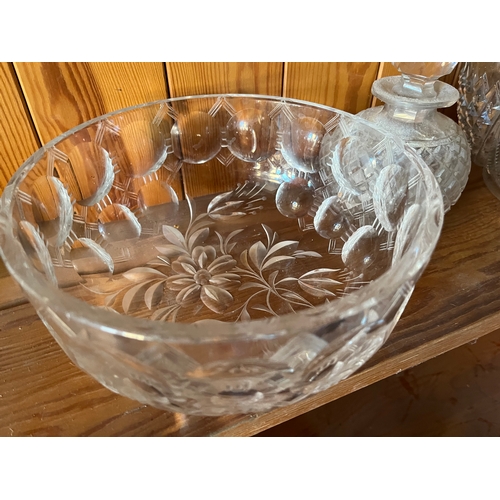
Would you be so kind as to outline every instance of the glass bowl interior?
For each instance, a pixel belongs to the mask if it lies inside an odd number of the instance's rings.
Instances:
[[[378,304],[384,304],[391,330],[437,242],[443,218],[442,196],[433,175],[413,151],[398,140],[360,118],[325,106],[272,96],[212,95],[172,99],[142,105],[101,116],[64,134],[37,151],[15,174],[2,196],[0,215],[0,252],[8,268],[48,324],[62,346],[68,352],[66,337],[74,339],[84,332],[79,349],[92,335],[182,345],[187,354],[190,345],[233,344],[231,357],[271,359],[273,352],[251,343],[278,338],[289,339],[308,331],[317,336],[348,318],[360,325],[379,320]],[[207,350],[195,362],[213,362]],[[305,354],[309,362],[317,354]]]

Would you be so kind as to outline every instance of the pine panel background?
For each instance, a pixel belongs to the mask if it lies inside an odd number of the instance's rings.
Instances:
[[[19,166],[42,145],[74,126],[108,112],[146,102],[178,96],[217,93],[243,93],[277,95],[316,102],[355,113],[379,103],[371,96],[371,86],[374,80],[395,73],[391,64],[382,62],[322,63],[296,62],[186,62],[178,63],[110,62],[14,63],[2,62],[0,66],[0,193]],[[219,192],[234,184],[231,171],[214,159],[201,171],[194,165],[184,165],[182,178],[178,178],[174,187],[179,193],[186,192],[194,196],[213,192]],[[454,72],[443,79],[456,86],[459,64]]]

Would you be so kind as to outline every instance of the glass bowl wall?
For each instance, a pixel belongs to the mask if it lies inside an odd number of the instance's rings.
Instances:
[[[111,390],[138,401],[172,411],[208,415],[265,411],[290,404],[338,383],[363,365],[387,341],[437,243],[443,219],[443,202],[436,179],[420,158],[402,142],[358,117],[320,105],[276,97],[240,95],[215,95],[164,100],[105,115],[67,132],[35,153],[16,173],[2,195],[0,213],[0,252],[10,273],[18,281],[52,335],[73,362]]]

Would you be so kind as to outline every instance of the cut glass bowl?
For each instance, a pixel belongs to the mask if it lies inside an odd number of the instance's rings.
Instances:
[[[387,341],[438,241],[443,218],[443,202],[436,179],[420,158],[398,139],[358,117],[320,105],[276,97],[243,95],[213,95],[164,100],[110,113],[73,129],[44,146],[23,164],[5,189],[0,206],[0,252],[10,273],[17,280],[50,332],[73,362],[111,390],[141,402],[172,411],[203,415],[261,412],[290,404],[338,383],[364,364]]]

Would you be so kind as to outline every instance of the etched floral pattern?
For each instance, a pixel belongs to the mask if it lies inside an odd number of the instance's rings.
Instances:
[[[244,250],[239,256],[240,267],[236,267],[235,271],[248,280],[239,287],[240,291],[248,289],[257,290],[243,303],[238,319],[243,320],[251,319],[249,308],[275,316],[280,315],[276,310],[276,304],[284,312],[295,312],[297,308],[313,307],[311,302],[287,286],[296,284],[304,291],[316,297],[332,297],[337,295],[328,288],[337,288],[342,286],[342,282],[330,277],[339,273],[339,269],[318,269],[304,274],[298,278],[289,275],[277,281],[279,271],[275,267],[280,267],[301,258],[320,258],[322,254],[312,251],[297,250],[298,242],[293,240],[279,241],[279,236],[267,226],[262,224],[267,237],[267,242],[259,241],[253,244],[248,250]],[[257,296],[259,300],[255,304]]]
[[[260,224],[259,239],[243,250],[237,249],[238,239],[241,246],[243,228],[224,234],[211,228],[214,223],[213,208],[224,202],[224,220],[230,219],[230,205],[234,192],[216,196],[209,204],[206,212],[195,216],[196,210],[193,200],[189,199],[190,221],[184,233],[174,226],[164,225],[162,231],[165,243],[156,246],[158,256],[146,265],[130,269],[114,280],[97,279],[86,286],[93,291],[106,295],[105,307],[130,313],[147,307],[150,319],[174,322],[181,311],[192,313],[193,317],[204,310],[218,315],[226,321],[243,321],[258,317],[275,316],[307,308],[343,295],[347,286],[355,287],[359,284],[347,269],[321,267],[302,272],[297,278],[287,271],[300,259],[312,263],[323,255],[315,251],[300,249],[298,240],[280,240],[278,233],[265,224]],[[243,200],[248,206],[237,202],[239,210],[234,213],[234,217],[239,218],[252,213],[254,207]],[[245,190],[255,200],[260,189],[250,187]]]
[[[175,274],[167,278],[166,285],[170,290],[179,291],[176,297],[176,301],[181,307],[192,305],[200,299],[206,307],[217,313],[223,312],[235,300],[229,290],[239,289],[240,281],[239,275],[231,272],[235,268],[236,262],[230,255],[222,255],[218,257],[215,249],[211,246],[198,246],[193,249],[192,256],[182,255],[172,262],[171,267]]]

